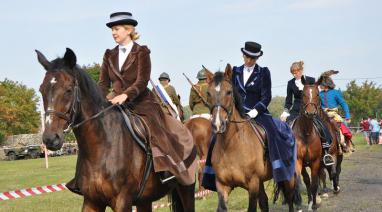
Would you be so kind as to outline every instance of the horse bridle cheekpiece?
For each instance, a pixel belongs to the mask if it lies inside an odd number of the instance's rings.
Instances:
[[[209,105],[210,109],[210,113],[212,113],[213,112],[215,108],[222,108],[227,114],[227,119],[229,122],[233,109],[233,105],[231,105],[231,107],[229,109],[223,105],[221,103],[219,98],[217,98],[217,103],[211,106],[212,105]],[[234,105],[234,99],[231,91],[231,95],[233,102],[232,102]],[[227,80],[223,80],[226,81],[231,85],[233,84]],[[218,96],[220,96],[220,92],[222,91],[218,90],[220,91],[216,91],[218,92]]]
[[[51,114],[55,115],[60,118],[66,120],[68,125],[66,129],[62,132],[67,133],[73,128],[74,128],[73,125],[80,109],[80,92],[78,82],[76,78],[75,80],[75,84],[73,92],[73,100],[70,109],[65,113],[54,110],[48,109],[45,113],[45,117]],[[76,127],[78,127],[77,124]]]

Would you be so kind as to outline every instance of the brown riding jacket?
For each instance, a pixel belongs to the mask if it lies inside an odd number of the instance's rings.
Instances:
[[[103,63],[101,69],[99,84],[104,96],[108,95],[109,92],[113,92],[115,96],[123,93],[127,94],[128,98],[127,102],[131,103],[135,106],[134,111],[139,114],[145,114],[149,113],[153,115],[157,116],[155,109],[153,111],[153,103],[159,106],[153,94],[147,87],[150,77],[151,70],[150,51],[146,46],[141,46],[136,43],[134,43],[130,53],[124,63],[120,72],[118,69],[119,66],[118,61],[118,46],[110,50],[108,48],[104,54]]]
[[[105,52],[102,65],[99,84],[104,96],[110,95],[115,96],[123,93],[127,94],[128,98],[126,102],[129,107],[143,118],[149,129],[151,137],[149,142],[153,156],[154,168],[155,172],[164,171],[169,171],[176,176],[179,182],[185,185],[189,185],[195,182],[196,156],[196,152],[190,132],[180,122],[173,118],[164,114],[160,105],[153,94],[147,87],[150,77],[151,70],[150,51],[146,46],[141,46],[134,42],[132,49],[127,58],[120,71],[118,69],[118,57],[119,51],[118,46]]]

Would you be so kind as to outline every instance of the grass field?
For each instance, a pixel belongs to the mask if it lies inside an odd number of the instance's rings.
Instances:
[[[0,192],[53,184],[61,183],[69,181],[74,175],[76,156],[65,156],[49,158],[49,169],[45,169],[45,164],[44,159],[38,159],[11,161],[0,161]],[[83,198],[66,190],[63,191],[12,200],[0,201],[0,211],[81,211],[82,199]],[[230,196],[229,207],[230,211],[246,211],[248,200],[247,193],[244,189],[236,188]],[[217,194],[209,195],[206,200],[196,200],[197,211],[215,211],[217,204]],[[368,147],[359,135],[354,140],[357,149],[368,149],[372,151],[373,147]],[[280,206],[279,202],[277,206],[273,206],[270,202],[270,207],[272,211],[285,211],[287,206]],[[267,188],[268,196],[271,202],[273,185],[267,182],[265,185]],[[168,209],[157,210],[160,211],[168,211]]]

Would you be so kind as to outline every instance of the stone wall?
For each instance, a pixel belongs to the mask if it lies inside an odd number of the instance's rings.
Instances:
[[[36,144],[34,145],[40,145],[42,142],[42,135],[40,134],[21,134],[19,135],[15,135],[7,137],[7,138],[3,144],[5,146],[13,147],[14,146],[23,146]]]

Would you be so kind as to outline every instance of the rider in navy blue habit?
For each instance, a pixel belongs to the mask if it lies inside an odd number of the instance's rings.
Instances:
[[[240,48],[243,54],[244,64],[239,67],[233,67],[232,81],[233,85],[237,90],[241,98],[242,108],[237,108],[250,117],[252,122],[253,120],[265,128],[267,135],[267,144],[269,152],[269,158],[272,163],[273,175],[277,182],[288,180],[293,176],[294,171],[295,149],[295,145],[294,138],[289,127],[283,122],[279,121],[273,119],[267,108],[272,98],[271,89],[271,78],[269,69],[266,67],[261,67],[256,63],[259,57],[263,56],[263,52],[261,49],[261,45],[255,42],[246,42],[244,48]],[[209,163],[208,156],[207,159],[203,181],[207,180],[208,174],[212,173],[212,167],[208,167]],[[203,186],[207,185],[203,182]]]

